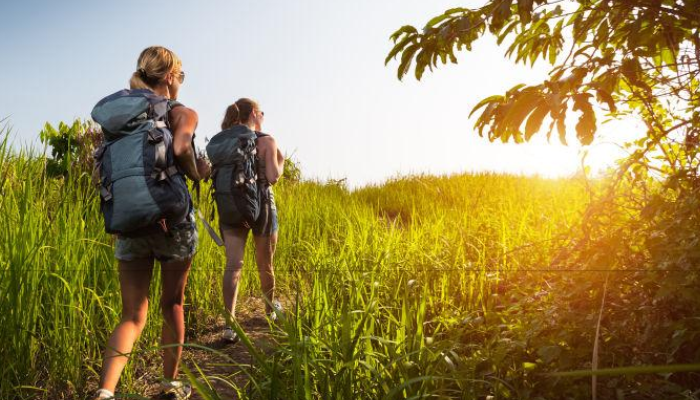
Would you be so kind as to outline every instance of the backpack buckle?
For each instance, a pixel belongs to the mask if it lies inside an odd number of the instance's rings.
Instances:
[[[100,193],[104,201],[110,201],[112,198],[111,188],[112,184],[111,183],[107,185],[101,185],[100,189]]]
[[[159,181],[169,178],[178,173],[179,173],[179,171],[176,165],[171,165],[171,166],[163,170],[156,170],[151,174],[151,178],[156,180]]]
[[[163,141],[164,139],[163,134],[159,130],[154,128],[155,129],[151,129],[148,133],[148,137],[149,143],[159,143]]]

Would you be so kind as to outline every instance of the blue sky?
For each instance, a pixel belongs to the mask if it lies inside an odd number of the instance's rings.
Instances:
[[[478,44],[473,52],[459,55],[459,64],[446,66],[417,82],[408,76],[402,83],[396,79],[396,62],[385,67],[383,61],[391,46],[389,35],[403,24],[421,26],[431,17],[453,6],[479,6],[478,1],[422,0],[336,0],[178,1],[26,1],[2,2],[0,33],[1,72],[0,77],[0,118],[8,116],[18,143],[37,143],[42,124],[88,117],[91,109],[101,97],[127,86],[141,49],[156,44],[171,48],[182,58],[187,77],[179,99],[199,113],[198,145],[217,132],[226,106],[240,97],[257,98],[266,114],[265,130],[276,136],[281,148],[300,162],[304,176],[324,180],[346,178],[351,186],[378,182],[394,176],[418,173],[445,174],[468,171],[492,171],[567,176],[579,167],[580,148],[548,144],[543,139],[527,145],[493,144],[475,134],[468,112],[483,97],[502,92],[520,82],[534,83],[546,77],[546,65],[533,70],[512,64],[490,39]],[[602,144],[590,149],[593,167],[609,162],[614,146]],[[635,129],[630,123],[605,127],[608,132]]]

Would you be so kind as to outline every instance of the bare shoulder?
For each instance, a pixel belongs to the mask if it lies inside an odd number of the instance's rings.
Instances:
[[[197,121],[198,117],[197,112],[192,109],[184,106],[180,106],[172,109],[170,111],[171,118],[178,119],[184,119]]]
[[[180,106],[172,109],[169,116],[171,129],[178,131],[182,130],[187,131],[190,133],[194,132],[198,123],[198,116],[196,112],[192,109],[184,106]]]
[[[276,140],[271,136],[266,136],[259,138],[257,141],[257,146],[262,150],[275,149],[276,147]]]
[[[257,139],[258,144],[272,145],[276,144],[276,141],[273,136],[268,135],[258,138],[258,141]]]
[[[261,157],[269,157],[269,154],[274,154],[276,147],[277,149],[277,144],[272,136],[264,136],[257,139],[256,146]]]

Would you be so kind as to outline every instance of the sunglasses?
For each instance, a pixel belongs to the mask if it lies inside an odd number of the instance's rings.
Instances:
[[[180,71],[177,77],[178,81],[182,84],[184,82],[185,78],[185,73],[184,71]]]

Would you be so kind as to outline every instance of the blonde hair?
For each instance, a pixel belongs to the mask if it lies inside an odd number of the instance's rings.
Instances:
[[[152,89],[158,84],[163,81],[169,73],[177,74],[181,72],[182,63],[179,57],[173,51],[161,46],[152,46],[143,50],[140,55],[137,62],[137,69],[132,75],[130,81],[130,89]]]
[[[228,129],[237,124],[245,124],[249,121],[251,114],[254,110],[259,110],[259,104],[254,100],[247,98],[241,98],[228,107],[221,125],[222,130]]]

